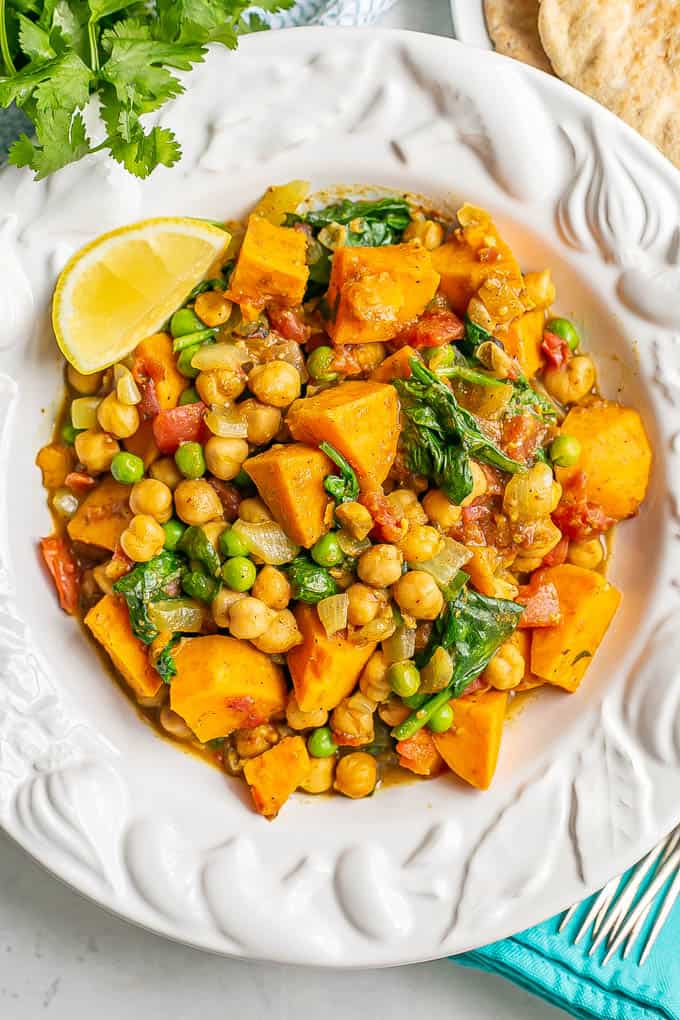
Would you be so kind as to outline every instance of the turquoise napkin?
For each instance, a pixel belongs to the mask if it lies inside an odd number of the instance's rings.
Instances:
[[[517,935],[451,959],[458,964],[498,974],[571,1014],[585,1020],[680,1020],[680,899],[676,903],[644,964],[638,967],[640,948],[634,948],[627,959],[623,961],[620,950],[604,967],[601,962],[607,950],[601,945],[591,958],[587,955],[592,941],[587,937],[575,947],[573,941],[592,903],[591,899],[581,905],[565,929],[559,934],[560,915]],[[636,947],[641,947],[654,921],[653,909]]]

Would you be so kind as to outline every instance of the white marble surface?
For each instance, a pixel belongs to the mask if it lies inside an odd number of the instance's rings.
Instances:
[[[107,914],[52,878],[5,837],[0,836],[0,1017],[4,1020],[35,1020],[43,1015],[60,1020],[118,1020],[126,1016],[157,1020],[194,1016],[234,1016],[242,1020],[309,1020],[349,1020],[390,1015],[391,1020],[412,1020],[413,1016],[490,1020],[546,1020],[567,1016],[501,980],[463,969],[444,961],[391,970],[344,973],[225,960],[164,941]],[[384,25],[444,34],[452,32],[447,0],[402,0],[383,20]]]

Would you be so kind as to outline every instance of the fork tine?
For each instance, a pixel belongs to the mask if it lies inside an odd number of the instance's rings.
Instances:
[[[638,891],[641,884],[662,852],[667,841],[665,840],[650,851],[636,867],[629,877],[628,881],[612,904],[608,916],[594,930],[594,940],[589,952],[590,957],[594,954],[600,944],[608,935],[610,941],[614,938],[618,928],[623,921]]]
[[[680,894],[680,869],[676,875],[661,906],[659,913],[645,944],[638,964],[642,966],[648,957],[651,950],[668,916]]]
[[[660,866],[653,880],[629,915],[612,942],[603,961],[603,965],[607,963],[635,926],[640,916],[654,899],[667,880],[680,865],[680,847],[676,847],[664,864]]]

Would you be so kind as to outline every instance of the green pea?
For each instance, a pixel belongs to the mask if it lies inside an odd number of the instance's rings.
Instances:
[[[81,430],[76,429],[70,422],[66,422],[62,427],[61,432],[61,437],[64,442],[69,445],[73,445],[77,436]]]
[[[334,356],[334,352],[330,347],[322,346],[315,349],[310,355],[307,361],[307,369],[311,377],[318,382],[329,382],[334,380],[338,377],[337,373],[331,370],[331,366]]]
[[[192,309],[188,308],[181,308],[174,313],[170,321],[170,331],[173,338],[175,338],[195,332],[204,328],[204,325]]]
[[[248,548],[241,536],[230,528],[227,528],[220,534],[219,543],[220,550],[225,558],[242,557],[248,557]]]
[[[218,588],[218,584],[214,579],[199,571],[189,571],[182,577],[182,588],[185,593],[191,597],[204,602],[210,602],[216,595]]]
[[[398,695],[402,697],[411,697],[417,693],[420,683],[420,674],[413,662],[407,660],[394,663],[389,667],[387,674],[387,679],[392,690]]]
[[[201,444],[197,442],[185,442],[180,445],[175,454],[175,462],[177,467],[184,477],[191,479],[197,479],[201,477],[205,474],[206,468],[205,458]]]
[[[566,434],[561,434],[554,439],[550,447],[550,456],[553,463],[557,466],[567,468],[577,466],[581,455],[581,443],[577,438]]]
[[[186,377],[192,379],[196,378],[199,374],[199,369],[193,367],[191,363],[194,356],[200,349],[201,345],[197,344],[183,350],[179,355],[177,359],[177,368],[180,373]]]
[[[164,546],[165,550],[173,551],[175,550],[186,528],[185,524],[174,518],[172,518],[162,525],[166,536]]]
[[[402,702],[409,708],[416,711],[421,708],[424,703],[428,699],[429,695],[425,693],[417,693],[408,697],[402,697]]]
[[[234,556],[226,561],[222,568],[222,577],[226,585],[231,589],[235,591],[242,592],[249,590],[255,582],[256,576],[256,570],[255,566],[251,560],[243,556]]]
[[[124,484],[133,484],[139,481],[144,475],[144,461],[138,456],[128,452],[121,451],[116,454],[112,460],[110,470],[115,480]]]
[[[309,737],[307,744],[309,753],[312,757],[319,758],[329,757],[335,754],[337,750],[337,746],[333,738],[333,734],[329,727],[320,727],[312,732]]]
[[[581,339],[579,332],[571,321],[565,318],[557,318],[550,319],[546,326],[546,330],[560,337],[566,341],[570,349],[574,351],[579,347]]]
[[[178,403],[181,406],[198,402],[200,398],[194,386],[190,386],[184,390],[180,396]]]
[[[313,559],[318,565],[326,568],[336,566],[342,562],[344,558],[344,554],[337,538],[332,531],[323,536],[311,547],[310,552]]]
[[[452,727],[454,715],[453,710],[448,702],[439,707],[432,715],[429,720],[428,726],[431,731],[437,733],[442,733],[447,731]]]

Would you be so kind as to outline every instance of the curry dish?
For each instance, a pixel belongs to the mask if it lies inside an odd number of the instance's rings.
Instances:
[[[57,525],[40,549],[64,610],[79,617],[110,657],[130,693],[167,735],[212,756],[230,774],[244,777],[258,812],[273,818],[294,790],[362,798],[374,793],[387,765],[424,778],[450,772],[480,790],[492,783],[509,703],[516,693],[546,685],[576,692],[619,606],[620,594],[604,577],[606,538],[614,524],[636,514],[647,489],[652,454],[638,411],[599,397],[595,368],[574,323],[551,312],[557,297],[548,267],[520,267],[487,212],[466,203],[453,224],[421,211],[401,196],[310,206],[303,181],[269,189],[244,224],[228,223],[229,247],[165,325],[112,367],[86,375],[66,365],[67,401],[52,442],[37,457]]]

